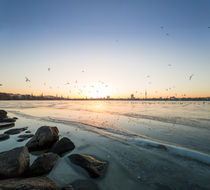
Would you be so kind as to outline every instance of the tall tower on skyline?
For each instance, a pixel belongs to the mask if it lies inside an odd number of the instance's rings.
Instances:
[[[147,90],[145,88],[145,99],[147,99]]]

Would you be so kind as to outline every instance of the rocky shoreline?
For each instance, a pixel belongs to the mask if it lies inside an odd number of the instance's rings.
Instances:
[[[8,151],[0,152],[0,190],[52,190],[99,190],[98,186],[94,181],[95,179],[104,177],[108,163],[107,161],[98,160],[92,156],[83,154],[69,154],[68,158],[70,162],[83,170],[89,175],[92,180],[88,180],[78,179],[66,186],[59,188],[56,185],[52,180],[46,177],[50,172],[53,168],[58,160],[63,156],[71,152],[75,147],[75,145],[69,138],[65,137],[59,139],[59,131],[57,127],[46,126],[42,126],[38,128],[35,134],[31,134],[27,129],[29,128],[22,128],[10,129],[6,131],[2,134],[0,134],[0,142],[9,139],[10,135],[18,134],[24,132],[26,133],[18,136],[17,142],[21,142],[25,140],[30,139],[24,146],[18,147]],[[15,122],[18,118],[8,118],[6,110],[0,110],[0,129],[11,128],[15,126]],[[40,155],[39,155],[30,166],[30,154],[35,151],[40,151]]]

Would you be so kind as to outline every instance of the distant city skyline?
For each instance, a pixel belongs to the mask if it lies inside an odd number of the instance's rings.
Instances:
[[[35,0],[29,1],[25,0],[15,1],[0,0],[0,92],[41,95],[39,94],[79,98],[101,98],[109,96],[113,98],[130,98],[132,93],[136,98],[171,97],[210,97],[210,91],[210,20],[210,1],[184,0],[169,1],[161,0],[81,0]]]

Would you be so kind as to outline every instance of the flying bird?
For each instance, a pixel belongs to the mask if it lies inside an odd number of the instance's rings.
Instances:
[[[48,69],[49,73],[51,70],[50,66]]]
[[[173,65],[169,64],[168,64],[169,67]]]
[[[160,26],[160,27],[163,31],[164,27],[164,26]]]
[[[166,36],[169,36],[171,34],[167,33],[166,32]]]
[[[25,78],[25,82],[30,82],[30,81],[26,76]]]
[[[1,83],[0,86],[3,86]]]
[[[68,82],[64,85],[69,85],[71,83]]]
[[[191,76],[190,74],[189,80],[191,80],[194,75],[193,73]]]

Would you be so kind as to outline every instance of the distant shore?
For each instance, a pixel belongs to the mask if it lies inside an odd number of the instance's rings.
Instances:
[[[100,98],[75,98],[67,97],[67,98],[60,96],[61,97],[55,96],[46,96],[42,95],[38,96],[25,94],[19,94],[5,93],[1,93],[0,91],[0,101],[3,100],[60,100],[79,101],[210,101],[210,97],[197,97],[191,98],[193,97],[176,97],[174,96],[165,98],[159,97],[161,98],[134,98],[134,95],[133,98],[110,98],[109,96],[105,98],[106,97]]]

